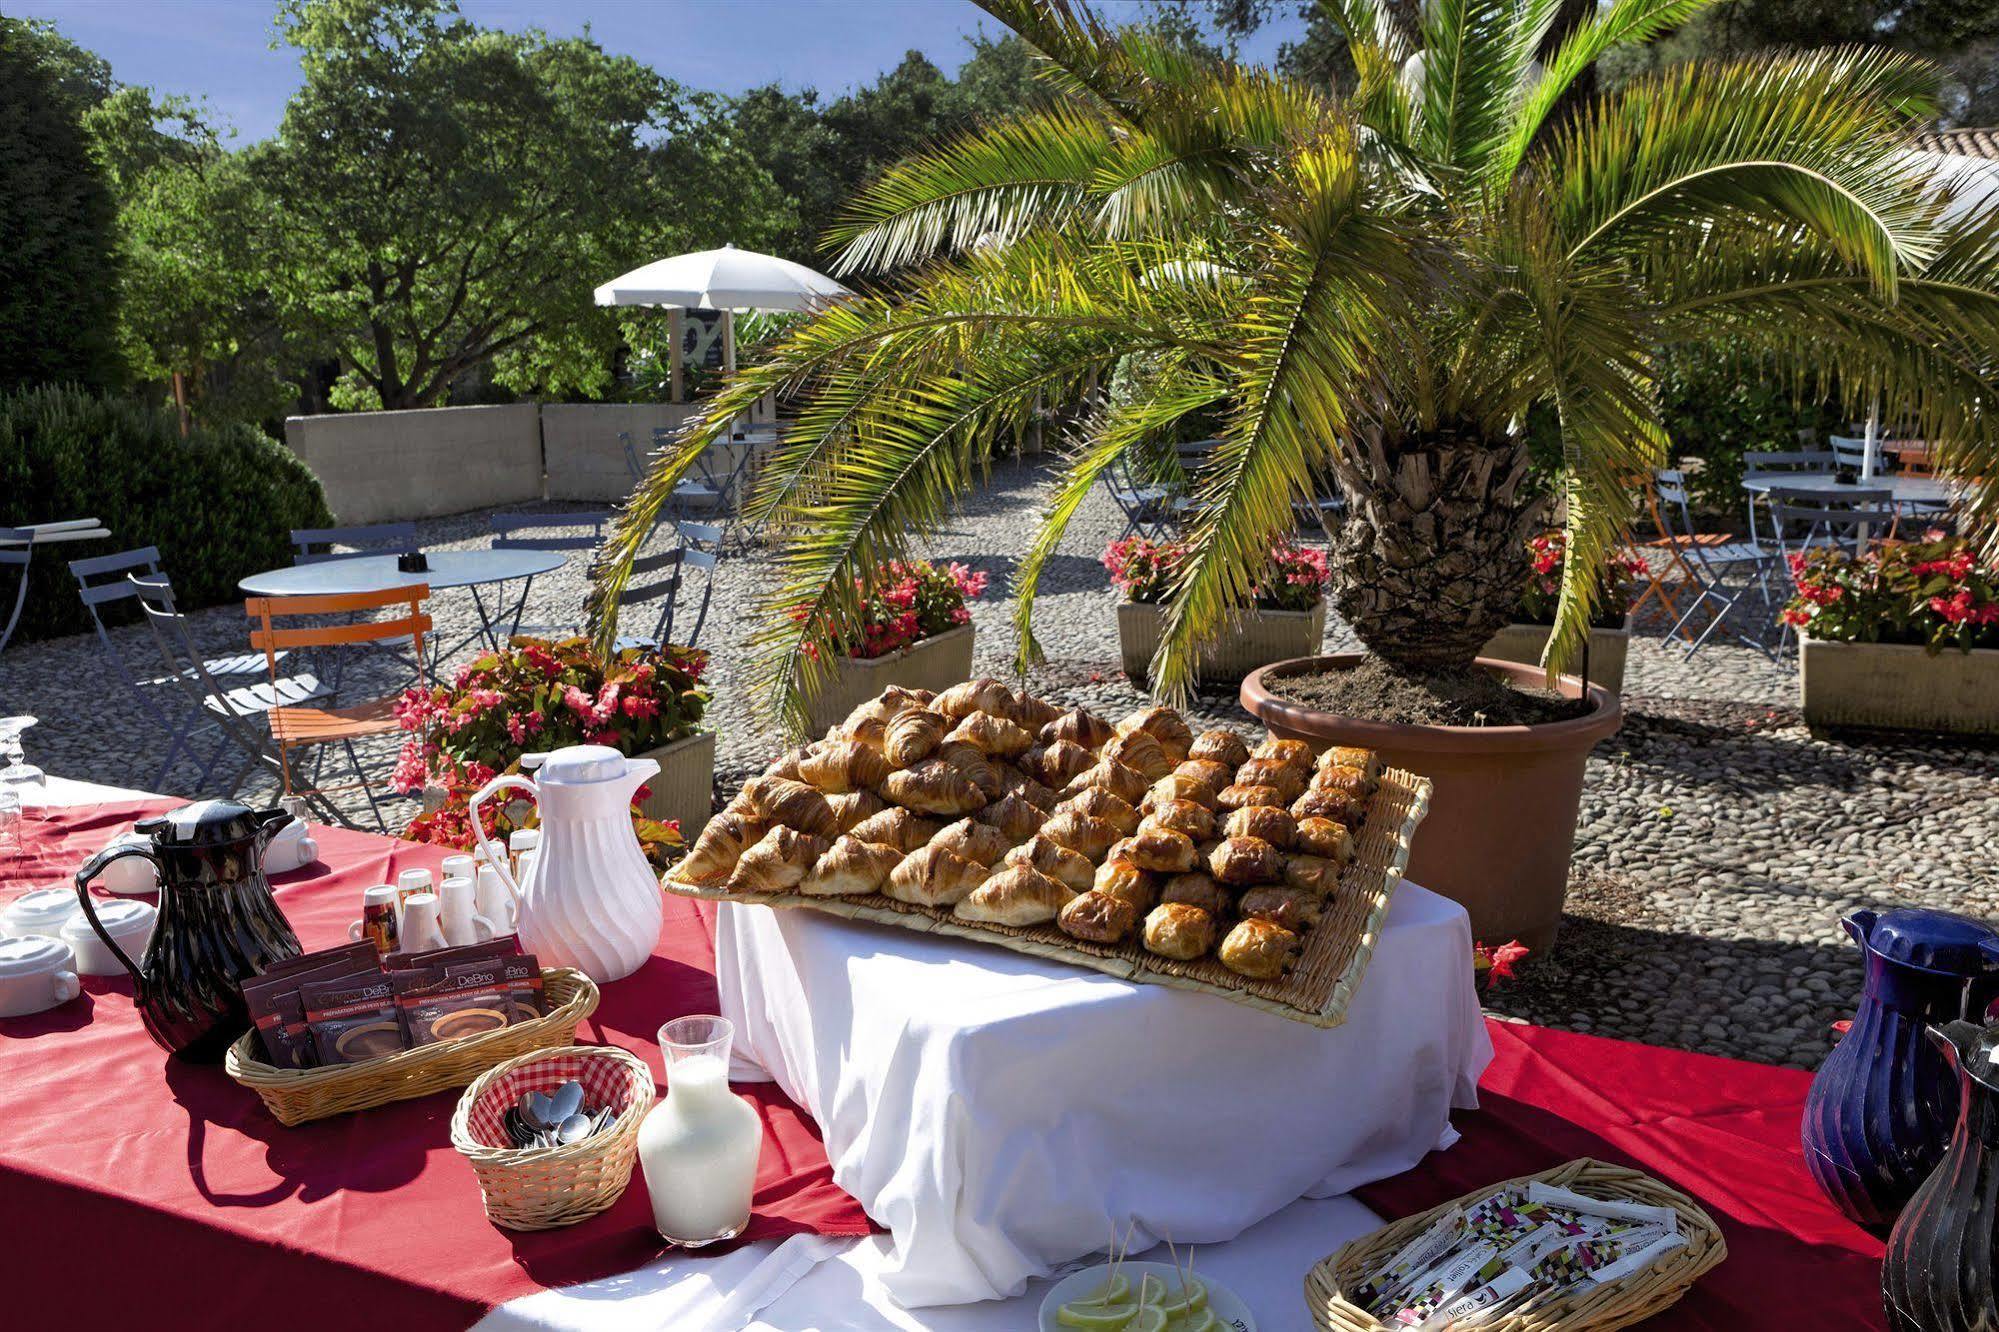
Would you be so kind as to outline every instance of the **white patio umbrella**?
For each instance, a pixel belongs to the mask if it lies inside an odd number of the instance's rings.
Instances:
[[[732,247],[689,253],[658,260],[615,278],[595,288],[594,302],[601,306],[658,306],[721,311],[723,315],[724,369],[735,370],[734,311],[741,310],[810,311],[849,293],[842,285],[815,270],[775,256]]]

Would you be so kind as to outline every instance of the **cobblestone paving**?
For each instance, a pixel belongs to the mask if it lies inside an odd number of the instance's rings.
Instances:
[[[1999,749],[1925,739],[1814,739],[1795,711],[1795,665],[1773,665],[1745,647],[1711,646],[1689,661],[1651,633],[1634,641],[1626,689],[1626,724],[1592,757],[1579,825],[1569,913],[1557,948],[1489,997],[1493,1010],[1543,1023],[1775,1063],[1815,1066],[1859,982],[1858,954],[1839,932],[1838,916],[1861,904],[1924,904],[1999,916]],[[0,713],[30,711],[44,720],[29,736],[31,754],[52,772],[125,786],[153,788],[163,739],[106,666],[93,636],[14,646],[0,660]],[[1114,600],[1097,555],[1123,522],[1101,493],[1086,505],[1045,575],[1035,623],[1051,658],[1031,686],[1052,696],[1115,712],[1140,700],[1118,669]],[[1015,644],[1005,587],[1025,544],[1046,476],[1028,465],[1002,466],[938,537],[930,553],[988,571],[993,588],[976,607],[979,670],[1003,674]],[[725,559],[702,644],[716,650],[718,766],[725,791],[780,747],[745,706],[742,654],[729,648],[752,624],[754,592],[768,569],[766,552],[754,549]],[[534,584],[528,622],[572,622],[581,614],[581,559]],[[245,626],[240,607],[228,604],[192,617],[205,651],[242,651]],[[487,518],[481,512],[421,524],[427,547],[484,546]],[[432,608],[450,642],[478,626],[470,597],[460,591],[436,597]],[[126,657],[143,669],[157,660],[142,626],[115,632]],[[1230,692],[1203,697],[1195,711],[1218,722],[1246,723]],[[163,786],[174,795],[198,796],[195,765],[180,762]],[[390,689],[397,680],[374,667],[356,673],[355,688]],[[380,742],[363,750],[364,763],[386,775],[394,747]],[[1328,628],[1329,647],[1351,646],[1352,638],[1337,622]],[[244,790],[267,797],[273,785],[258,774]],[[411,807],[387,807],[392,827]]]

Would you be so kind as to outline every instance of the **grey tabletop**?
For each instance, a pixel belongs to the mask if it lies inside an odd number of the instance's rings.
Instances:
[[[1766,493],[1777,487],[1830,498],[1838,498],[1860,489],[1887,490],[1896,504],[1945,504],[1952,500],[1952,492],[1944,480],[1934,476],[1894,475],[1874,477],[1848,485],[1827,474],[1775,471],[1746,473],[1742,481],[1743,489],[1758,493]]]
[[[545,574],[562,566],[565,556],[559,552],[512,549],[426,551],[429,572],[407,573],[397,568],[397,555],[365,555],[268,570],[240,579],[239,589],[252,596],[277,596],[358,593],[422,584],[440,590],[503,582]]]

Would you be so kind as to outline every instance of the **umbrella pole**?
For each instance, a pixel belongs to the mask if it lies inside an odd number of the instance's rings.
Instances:
[[[680,308],[672,307],[668,309],[670,356],[669,382],[671,403],[678,404],[684,401],[684,371],[683,362],[684,330],[683,315]]]

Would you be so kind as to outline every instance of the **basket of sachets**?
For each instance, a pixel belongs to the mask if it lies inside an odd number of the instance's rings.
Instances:
[[[1331,1332],[1605,1332],[1642,1322],[1675,1303],[1698,1278],[1725,1258],[1726,1246],[1712,1218],[1691,1199],[1639,1171],[1583,1158],[1541,1174],[1507,1181],[1390,1225],[1350,1244],[1317,1265],[1306,1278],[1306,1295],[1319,1327]]]

